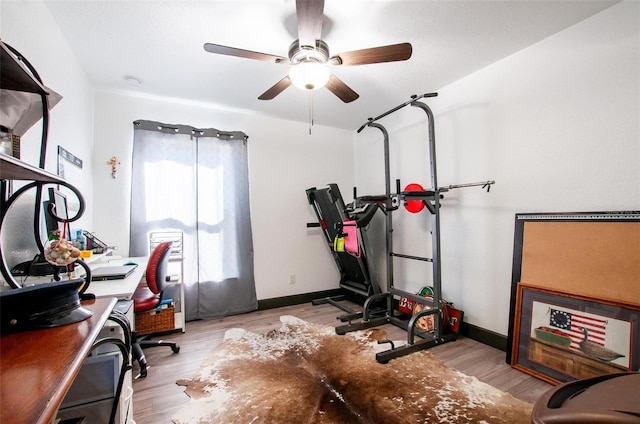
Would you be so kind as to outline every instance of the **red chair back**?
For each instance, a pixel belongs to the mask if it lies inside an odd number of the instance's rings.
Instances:
[[[168,260],[170,255],[171,247],[173,243],[171,240],[158,244],[150,255],[146,270],[146,280],[148,288],[155,294],[159,294],[163,292],[167,281],[168,265]]]

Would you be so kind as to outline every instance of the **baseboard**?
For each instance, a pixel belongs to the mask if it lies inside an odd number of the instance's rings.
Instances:
[[[507,337],[498,333],[464,322],[460,330],[461,335],[472,339],[505,352],[507,351]]]
[[[345,291],[339,288],[330,290],[314,292],[282,297],[258,300],[258,310],[264,310],[296,305],[305,303],[309,303],[317,299],[346,295]]]
[[[282,297],[258,300],[258,310],[264,310],[307,303],[320,299],[341,296],[345,296],[350,297],[351,293],[339,288],[330,290],[314,292]],[[460,330],[461,335],[472,339],[505,352],[507,351],[507,337],[489,330],[464,322]]]

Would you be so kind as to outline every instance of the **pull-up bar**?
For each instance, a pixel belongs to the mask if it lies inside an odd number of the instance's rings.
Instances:
[[[361,322],[336,327],[337,335],[389,323],[407,329],[407,344],[399,347],[392,346],[391,350],[376,354],[376,360],[383,364],[390,360],[409,353],[428,348],[456,339],[457,331],[443,331],[448,324],[444,316],[441,289],[442,273],[440,235],[440,200],[444,192],[458,188],[480,186],[489,190],[495,181],[472,182],[439,187],[437,183],[434,117],[430,107],[418,99],[429,97],[437,97],[437,92],[418,95],[412,95],[410,100],[374,118],[370,118],[356,131],[360,133],[365,127],[378,128],[384,136],[385,188],[385,196],[354,197],[362,202],[384,204],[387,263],[386,262],[387,282],[387,292],[373,294],[364,304]],[[428,132],[429,166],[431,177],[431,190],[425,190],[418,184],[410,184],[404,191],[400,191],[400,182],[396,179],[396,194],[390,194],[390,175],[388,134],[384,126],[376,121],[409,105],[422,109],[427,115]],[[399,253],[393,250],[393,231],[392,212],[398,208],[399,199],[422,205],[430,211],[430,226],[432,259]],[[431,300],[427,301],[419,295],[395,288],[394,283],[394,258],[401,258],[424,261],[432,263],[432,285],[433,291]],[[429,307],[411,317],[408,324],[394,313],[394,296],[406,297],[419,303],[425,303]],[[415,330],[418,320],[432,316],[433,330],[419,335],[425,340],[415,341]],[[387,308],[385,317],[371,318],[369,309],[373,302],[386,299]],[[418,212],[418,209],[406,208],[411,212]]]
[[[427,93],[419,95],[412,95],[411,100],[399,105],[388,111],[374,118],[368,118],[367,122],[360,127],[357,131],[359,134],[365,127],[378,120],[404,107],[410,105],[416,101],[422,98],[429,97],[435,97],[439,94],[435,93]]]

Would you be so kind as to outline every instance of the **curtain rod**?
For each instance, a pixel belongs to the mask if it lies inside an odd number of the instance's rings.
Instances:
[[[213,128],[205,128],[201,129],[186,125],[182,125],[166,124],[155,121],[143,120],[136,120],[133,123],[136,128],[150,131],[154,131],[166,133],[187,134],[199,137],[213,137],[226,140],[248,140],[248,135],[240,131],[223,131]]]

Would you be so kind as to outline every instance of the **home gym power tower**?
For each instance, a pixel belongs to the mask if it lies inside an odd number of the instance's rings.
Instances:
[[[368,297],[364,303],[361,321],[355,323],[350,320],[348,324],[336,327],[336,332],[341,335],[351,332],[390,323],[407,331],[407,345],[396,347],[390,341],[391,349],[376,354],[377,362],[385,363],[392,359],[454,340],[458,334],[444,332],[442,318],[440,233],[440,200],[445,192],[457,188],[481,186],[489,191],[491,185],[496,181],[489,181],[445,186],[439,188],[437,180],[434,118],[431,109],[424,103],[417,100],[429,97],[435,97],[438,93],[428,93],[421,95],[413,95],[410,100],[374,118],[371,118],[357,130],[358,134],[366,127],[377,128],[383,133],[384,141],[385,195],[362,196],[355,199],[357,203],[376,203],[385,214],[386,248],[386,270],[387,288],[386,292],[374,294]],[[400,191],[400,181],[396,179],[396,193],[391,193],[389,150],[389,137],[386,128],[376,121],[409,105],[421,109],[427,114],[431,188],[427,190],[420,189]],[[432,259],[395,252],[393,248],[393,212],[399,208],[400,202],[405,204],[421,202],[430,214],[432,246]],[[394,258],[432,262],[432,280],[433,297],[425,297],[394,288]],[[408,322],[396,315],[394,307],[394,296],[407,298],[427,306],[421,311],[413,315]],[[419,318],[433,316],[434,329],[430,332],[416,331],[416,324]],[[382,317],[378,306],[374,314],[371,307],[375,303],[380,303],[386,301],[386,310]],[[421,340],[415,341],[416,334],[420,336]]]

